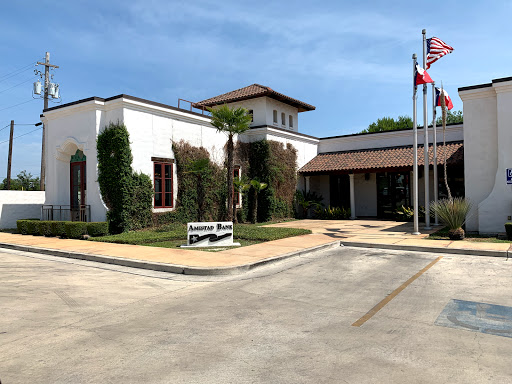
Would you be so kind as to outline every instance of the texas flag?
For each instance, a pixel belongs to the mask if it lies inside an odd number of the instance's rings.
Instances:
[[[422,84],[433,83],[433,81],[427,72],[417,64],[416,65],[416,72],[414,81],[416,86]]]
[[[448,94],[446,90],[443,89],[443,93],[445,98],[445,104],[448,110],[450,110],[453,108],[453,104],[451,99]],[[436,106],[441,106],[441,101],[440,97],[441,93],[441,89],[436,87],[435,89],[436,93]]]

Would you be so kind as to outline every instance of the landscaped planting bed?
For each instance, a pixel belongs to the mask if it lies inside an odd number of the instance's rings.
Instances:
[[[187,243],[187,234],[186,225],[182,224],[173,224],[156,229],[128,232],[116,235],[97,237],[88,240],[94,241],[128,244],[173,248]],[[244,224],[235,224],[234,229],[234,241],[239,242],[244,246],[301,235],[310,234],[311,230],[291,228],[263,227],[258,225]]]

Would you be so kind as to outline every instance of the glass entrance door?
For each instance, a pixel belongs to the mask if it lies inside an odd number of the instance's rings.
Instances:
[[[396,209],[402,206],[410,206],[409,172],[386,172],[386,173],[377,173],[377,200],[378,216],[383,218],[394,219]]]

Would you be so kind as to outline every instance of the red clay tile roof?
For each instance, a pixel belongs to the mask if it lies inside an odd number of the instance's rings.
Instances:
[[[389,170],[395,168],[412,168],[413,164],[413,150],[412,146],[402,146],[404,147],[383,148],[367,149],[343,152],[325,153],[319,154],[299,170],[300,173],[316,173],[347,172],[352,171],[356,173],[369,172],[375,172],[379,170]],[[464,159],[463,146],[463,142],[452,142],[446,144],[446,148],[447,164],[462,164]],[[438,144],[437,149],[438,164],[443,164],[444,160],[444,148],[442,144]],[[418,165],[424,165],[423,145],[418,148]],[[429,155],[429,163],[433,165],[433,155],[432,146],[430,146]]]
[[[192,104],[196,108],[207,107],[244,100],[266,96],[280,101],[298,108],[299,112],[314,110],[316,109],[316,107],[301,101],[277,92],[273,90],[269,87],[257,84],[253,84],[246,87],[217,96]]]

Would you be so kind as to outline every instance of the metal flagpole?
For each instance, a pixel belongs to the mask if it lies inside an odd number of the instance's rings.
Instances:
[[[423,106],[424,138],[424,174],[425,196],[425,229],[431,229],[430,224],[430,211],[429,186],[429,144],[428,131],[427,92],[427,84],[423,84]],[[423,39],[423,69],[426,69],[426,49],[427,45],[426,38],[426,29],[422,29]]]
[[[412,54],[413,64],[413,196],[414,224],[414,228],[413,235],[419,235],[418,204],[418,162],[417,139],[417,87],[415,83],[417,56],[416,54]]]
[[[432,84],[432,89],[433,121],[433,161],[434,167],[433,165],[434,187],[434,200],[436,204],[438,201],[438,186],[439,182],[438,178],[437,147],[436,124],[436,98],[435,81]],[[438,216],[437,211],[436,210],[434,225],[439,227]]]

